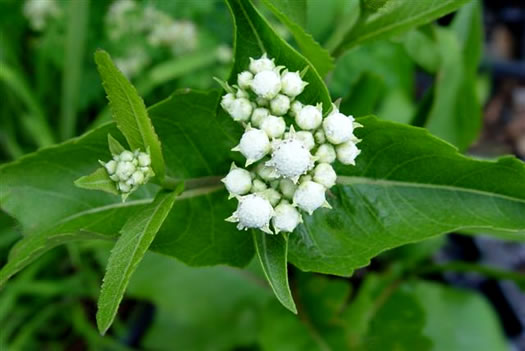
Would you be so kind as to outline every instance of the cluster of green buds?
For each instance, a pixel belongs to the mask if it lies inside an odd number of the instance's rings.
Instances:
[[[236,121],[242,124],[245,130],[238,145],[232,149],[241,153],[246,158],[245,169],[232,164],[229,174],[222,180],[231,196],[239,201],[237,210],[225,220],[238,223],[238,229],[256,228],[270,234],[282,232],[292,232],[303,220],[302,213],[311,214],[320,207],[331,208],[325,197],[326,191],[335,185],[337,175],[331,164],[337,160],[346,165],[355,165],[355,160],[360,152],[357,144],[361,141],[354,136],[354,129],[362,126],[351,117],[342,114],[334,103],[328,116],[323,117],[322,104],[305,105],[296,99],[309,83],[302,80],[307,70],[291,72],[283,66],[276,66],[273,60],[264,55],[257,59],[250,58],[249,69],[238,74],[236,84],[232,86],[221,82],[226,91],[221,101],[222,108]],[[270,227],[272,223],[274,233]]]
[[[141,185],[146,184],[151,177],[155,175],[151,167],[151,159],[149,154],[138,150],[132,151],[125,150],[118,154],[113,155],[113,159],[107,162],[99,161],[101,165],[105,168],[111,180],[115,183],[115,187],[125,200],[126,198]]]

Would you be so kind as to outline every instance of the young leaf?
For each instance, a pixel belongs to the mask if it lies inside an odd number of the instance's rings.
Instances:
[[[297,310],[290,290],[288,281],[287,262],[288,235],[268,235],[260,231],[253,231],[253,236],[257,254],[262,268],[266,277],[276,296],[283,306],[292,312],[296,314]]]
[[[99,190],[110,193],[115,195],[119,195],[119,193],[115,186],[115,182],[110,179],[108,174],[105,168],[98,168],[96,171],[89,175],[78,178],[80,179],[75,180],[74,184],[79,187],[84,189]]]
[[[451,28],[455,33],[461,45],[465,68],[476,73],[483,53],[483,28],[482,17],[481,2],[477,1],[472,1],[459,9],[451,25]]]
[[[108,147],[112,155],[118,155],[124,151],[127,150],[110,134],[108,134]]]
[[[103,335],[107,331],[115,318],[117,311],[131,276],[140,262],[171,209],[178,193],[174,192],[160,192],[152,203],[145,208],[136,216],[130,217],[124,226],[121,231],[121,235],[118,239],[111,253],[108,263],[106,272],[98,301],[97,324],[99,330]]]
[[[388,0],[378,8],[375,6],[365,6],[357,24],[346,35],[340,44],[335,48],[333,53],[337,57],[341,55],[347,50],[357,45],[380,38],[395,35],[415,27],[432,21],[457,9],[470,0],[441,0],[419,1]]]
[[[339,275],[350,275],[354,269],[367,265],[370,259],[385,250],[464,228],[479,229],[485,233],[502,237],[504,232],[519,235],[525,231],[523,216],[525,212],[525,164],[512,157],[504,157],[495,162],[475,160],[460,155],[454,147],[434,137],[422,129],[379,120],[372,116],[357,119],[365,127],[356,130],[357,137],[363,140],[359,145],[362,151],[357,160],[357,167],[340,166],[336,168],[339,185],[332,189],[328,199],[333,209],[320,209],[311,216],[305,217],[305,224],[300,226],[289,238],[289,260],[300,269]]]
[[[118,127],[124,135],[129,145],[132,150],[139,149],[145,152],[148,148],[151,156],[153,170],[157,178],[162,181],[165,173],[165,167],[160,142],[149,118],[146,108],[142,99],[138,94],[136,90],[121,72],[117,68],[112,61],[108,53],[99,49],[95,54],[95,59],[99,73],[102,79],[104,88],[107,94],[113,117],[116,122]]]
[[[328,51],[322,47],[309,33],[305,32],[304,27],[306,12],[306,0],[262,0],[265,4],[279,20],[286,25],[294,37],[303,54],[312,64],[317,70],[320,76],[324,76],[334,68],[334,62]]]
[[[237,78],[237,74],[245,70],[249,67],[249,57],[257,58],[266,52],[268,56],[274,58],[277,65],[285,65],[291,71],[302,71],[305,67],[309,67],[303,79],[309,82],[309,84],[298,98],[301,102],[309,104],[323,103],[323,109],[326,113],[331,107],[331,99],[327,89],[322,79],[310,63],[287,43],[279,37],[250,1],[238,0],[226,0],[229,6],[233,17],[235,34],[234,55],[235,59],[234,64],[230,78],[230,83],[234,84]]]

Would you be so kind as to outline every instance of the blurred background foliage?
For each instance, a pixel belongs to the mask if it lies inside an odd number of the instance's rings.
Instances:
[[[525,245],[455,234],[385,252],[349,279],[301,272],[290,266],[292,292],[299,308],[298,318],[285,310],[274,297],[256,263],[243,270],[227,267],[190,268],[170,258],[149,253],[133,277],[117,319],[108,336],[99,336],[94,323],[95,303],[110,245],[98,242],[74,244],[52,250],[20,274],[0,292],[0,350],[448,350],[525,350],[525,276]],[[40,148],[81,134],[109,119],[105,96],[91,55],[98,47],[108,51],[150,106],[180,88],[207,89],[217,87],[211,77],[227,78],[231,64],[232,22],[226,5],[220,0],[116,0],[0,0],[0,162],[8,162]],[[333,98],[341,98],[341,111],[358,116],[374,113],[385,119],[424,127],[467,153],[486,158],[510,152],[525,157],[525,38],[525,11],[518,1],[501,1],[496,4],[472,0],[455,13],[430,24],[342,52],[336,50],[343,34],[383,1],[333,0],[307,0],[307,17],[294,19],[336,58],[335,67],[325,78]],[[16,222],[0,212],[0,266],[5,264],[10,246],[22,236]],[[256,4],[283,38],[296,45],[291,34],[261,1]]]

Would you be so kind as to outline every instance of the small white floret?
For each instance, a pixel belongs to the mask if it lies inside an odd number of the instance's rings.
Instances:
[[[299,185],[295,193],[293,198],[294,204],[311,215],[315,210],[322,206],[329,206],[325,198],[325,190],[324,186],[318,183],[311,181],[305,181]]]
[[[284,133],[286,128],[286,124],[283,118],[270,115],[263,119],[260,127],[268,136],[273,139],[282,137]]]
[[[299,72],[291,72],[285,71],[282,75],[281,81],[283,93],[287,95],[292,98],[294,98],[302,93],[304,89],[308,83],[303,81],[300,76]]]
[[[123,193],[127,193],[130,192],[132,187],[125,182],[123,181],[121,182],[119,182],[118,185],[119,190]]]
[[[138,170],[134,172],[131,177],[132,183],[135,185],[139,185],[143,184],[145,180],[145,176],[144,173],[139,170]]]
[[[322,105],[318,104],[317,106],[308,105],[304,106],[295,117],[296,122],[299,127],[304,130],[312,130],[317,128],[321,125],[322,119]]]
[[[237,209],[232,216],[225,220],[238,223],[237,228],[241,230],[251,228],[260,229],[268,233],[272,234],[269,225],[270,220],[274,212],[270,202],[266,199],[256,194],[249,194],[239,199],[239,204]]]
[[[230,195],[230,198],[237,195],[243,195],[249,192],[252,186],[252,181],[250,173],[246,170],[241,168],[237,168],[233,163],[230,171],[225,178],[221,180],[224,184]]]
[[[300,102],[296,100],[293,103],[292,101],[290,108],[289,113],[292,117],[296,117],[300,111],[303,107],[303,104]]]
[[[336,151],[337,155],[337,159],[342,163],[346,165],[355,165],[355,161],[356,157],[360,154],[361,150],[360,151],[354,141],[349,141],[344,143],[337,146]]]
[[[124,181],[126,180],[135,172],[136,168],[131,161],[120,161],[117,166],[115,174],[119,177],[120,180]]]
[[[286,114],[290,108],[290,100],[287,96],[280,94],[277,95],[277,96],[270,101],[270,108],[273,114],[277,116],[281,116]]]
[[[286,202],[282,202],[274,209],[274,215],[272,219],[272,222],[275,232],[278,233],[282,231],[285,232],[292,232],[302,220],[301,214],[297,210],[294,206]]]
[[[248,99],[244,98],[236,98],[232,103],[227,110],[231,117],[236,121],[240,122],[244,121],[248,121],[252,113],[253,108],[251,103]]]
[[[296,138],[302,142],[308,150],[311,150],[315,145],[314,137],[313,136],[311,132],[305,131],[300,131],[295,134]]]
[[[256,59],[250,58],[250,63],[249,68],[252,73],[255,74],[259,73],[263,71],[273,70],[275,68],[275,64],[273,59],[269,59],[266,54],[265,52],[259,59]]]
[[[151,165],[151,159],[149,154],[141,152],[138,156],[138,165],[142,167],[147,167]]]
[[[298,180],[299,176],[305,173],[313,167],[313,159],[311,154],[301,141],[292,137],[292,138],[284,140],[277,145],[272,154],[271,160],[267,162],[267,165],[274,167],[279,175],[283,177],[288,178],[295,182]]]
[[[281,88],[281,84],[279,74],[274,71],[263,71],[256,74],[251,84],[251,88],[254,93],[261,97],[265,99],[273,99],[279,92]]]
[[[336,172],[330,164],[326,163],[321,163],[316,166],[314,170],[313,177],[314,181],[324,186],[328,189],[335,185],[337,177]]]
[[[240,144],[231,150],[235,151],[239,151],[247,159],[246,166],[247,166],[259,160],[269,153],[271,149],[270,141],[266,133],[262,130],[253,128],[248,128],[244,133],[241,138]]]
[[[332,145],[328,144],[323,144],[321,145],[320,145],[315,154],[319,162],[328,163],[330,163],[329,164],[334,162],[336,158],[336,153],[335,149]]]
[[[353,122],[354,120],[352,116],[346,116],[339,112],[334,106],[334,110],[324,119],[323,124],[323,128],[327,139],[330,143],[338,145],[345,142],[350,140],[353,136]]]
[[[279,189],[284,197],[291,200],[293,197],[297,188],[297,186],[292,180],[285,178],[279,181]]]
[[[244,71],[240,73],[239,73],[237,77],[237,83],[240,88],[244,89],[248,89],[250,86],[253,79],[253,73],[252,73],[248,71]]]
[[[233,102],[236,98],[236,96],[232,93],[228,93],[224,95],[223,95],[221,99],[221,106],[224,110],[228,111],[229,108]]]
[[[252,114],[251,119],[250,121],[252,126],[259,128],[262,122],[265,118],[269,116],[269,112],[268,109],[259,107],[260,108],[255,108]]]
[[[131,151],[125,150],[120,155],[120,160],[123,161],[127,161],[129,162],[133,160],[134,159],[134,155]]]
[[[117,165],[117,162],[113,160],[110,160],[110,161],[104,164],[104,166],[109,175],[113,175],[115,173]]]

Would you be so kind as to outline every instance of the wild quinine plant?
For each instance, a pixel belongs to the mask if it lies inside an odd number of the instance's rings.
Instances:
[[[19,221],[26,235],[13,247],[7,263],[0,271],[0,285],[52,247],[78,240],[108,239],[116,241],[108,262],[98,304],[97,323],[102,334],[109,329],[132,274],[148,249],[174,257],[190,266],[224,264],[239,267],[249,264],[255,253],[278,300],[291,311],[297,312],[287,278],[287,262],[303,270],[347,277],[385,250],[457,230],[480,231],[502,237],[523,239],[525,231],[525,164],[511,156],[492,161],[478,160],[461,155],[454,146],[435,137],[423,129],[366,116],[354,118],[340,112],[322,78],[334,64],[329,54],[297,25],[284,1],[262,1],[290,30],[305,57],[280,38],[249,0],[227,0],[234,22],[235,51],[232,72],[222,91],[179,90],[165,100],[147,108],[135,89],[103,50],[95,53],[95,60],[111,107],[113,121],[66,142],[37,151],[0,168],[0,208]],[[387,11],[365,11],[355,26],[334,39],[332,52],[337,53],[371,39],[395,33],[432,20],[459,7],[466,1],[449,0],[408,8],[398,1]],[[406,14],[404,21],[394,21],[390,9]]]

